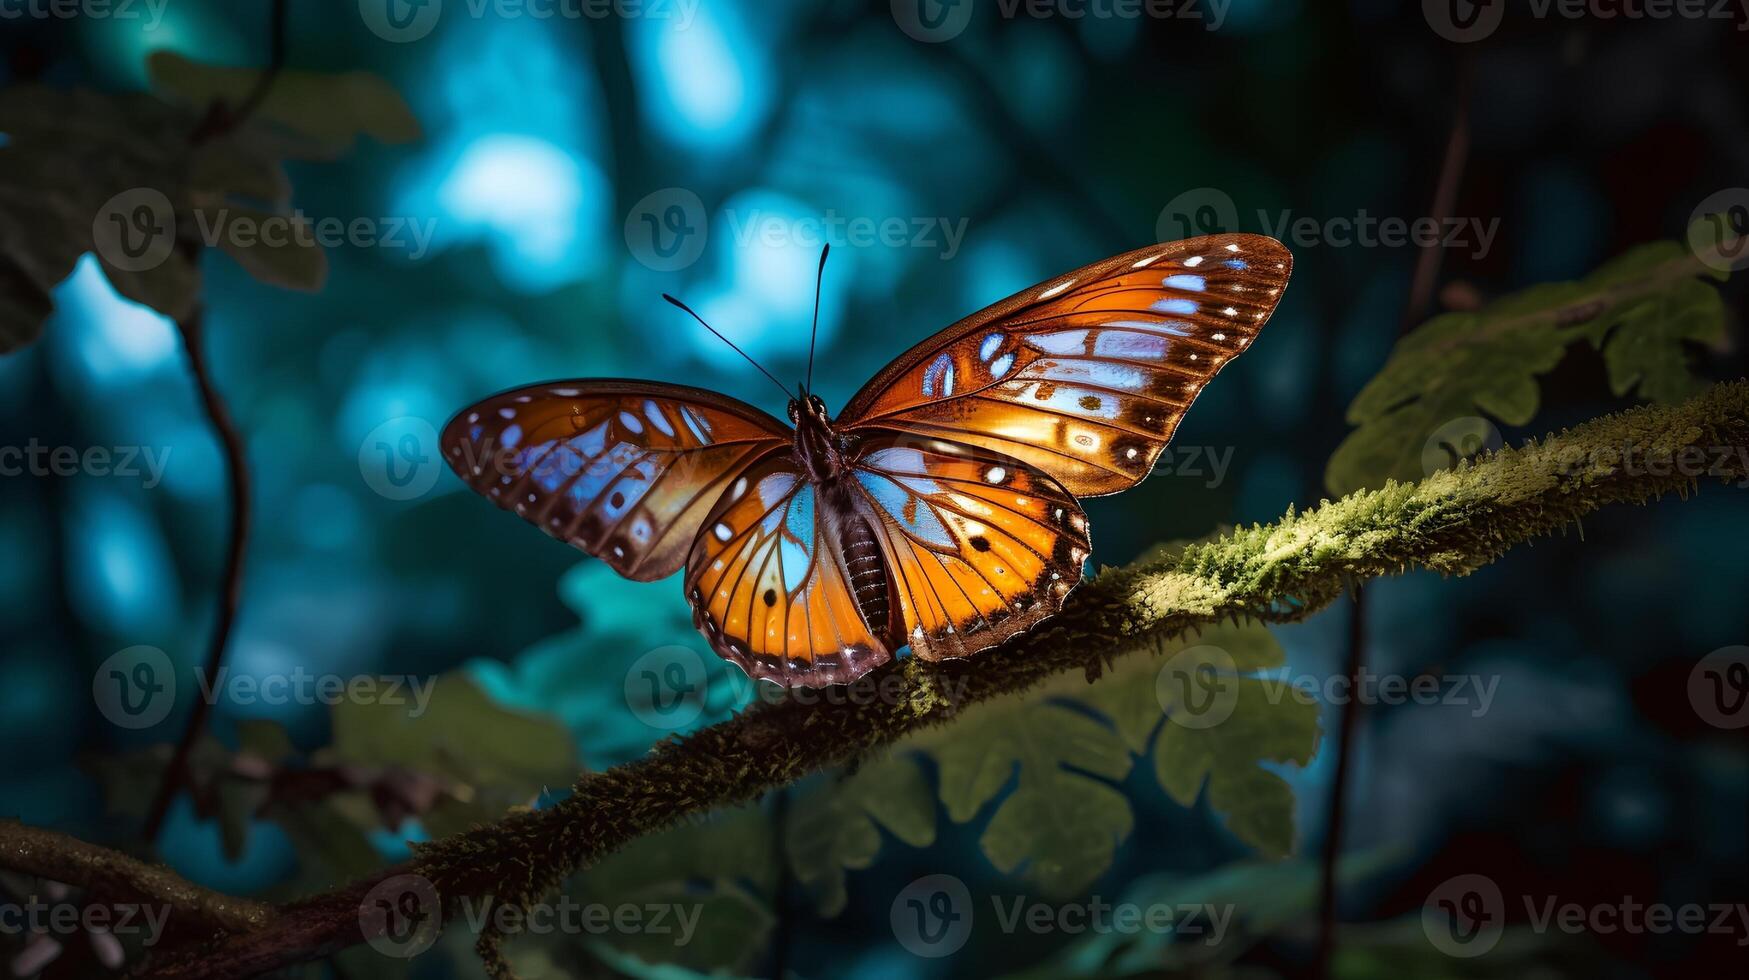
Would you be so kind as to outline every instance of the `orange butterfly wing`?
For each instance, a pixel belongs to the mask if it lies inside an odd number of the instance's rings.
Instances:
[[[871,380],[851,400],[840,417],[844,426],[888,429],[972,444],[1012,456],[1050,475],[1076,496],[1093,496],[1125,490],[1146,476],[1195,396],[1220,368],[1250,345],[1275,308],[1291,271],[1292,256],[1278,241],[1257,235],[1224,234],[1159,245],[1122,254],[1052,279],[964,319],[908,351]]]
[[[694,621],[716,652],[742,667],[750,676],[789,686],[820,686],[847,683],[890,659],[895,645],[866,626],[851,589],[833,506],[800,468],[793,454],[772,454],[739,475],[707,519],[687,562],[686,592],[694,610]]]
[[[871,432],[857,438],[841,494],[811,484],[791,453],[765,456],[737,477],[707,520],[687,564],[686,587],[697,625],[718,653],[743,667],[749,675],[789,686],[847,683],[883,662],[907,642],[926,660],[968,656],[1023,631],[1055,612],[1078,581],[1089,547],[1086,517],[1071,495],[1052,479],[1009,457],[983,449],[892,433]],[[847,546],[847,526],[865,521],[881,554],[889,616],[870,629],[853,588],[857,569],[872,568],[867,551]]]
[[[859,445],[852,465],[865,513],[872,515],[902,616],[904,637],[918,655],[930,660],[964,657],[997,644],[1056,613],[1081,576],[1091,546],[1087,518],[1076,501],[1055,479],[1003,454],[971,446],[892,432],[869,432]]]
[[[532,385],[496,394],[456,415],[445,427],[440,441],[445,461],[473,489],[553,536],[603,560],[626,578],[650,582],[680,569],[706,516],[732,478],[759,456],[791,446],[788,428],[767,414],[723,395],[683,386],[624,380],[588,379]]]

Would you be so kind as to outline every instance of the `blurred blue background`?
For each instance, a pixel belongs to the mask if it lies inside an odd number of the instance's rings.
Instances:
[[[636,757],[654,739],[624,710],[624,666],[644,650],[674,643],[702,650],[676,583],[630,585],[476,498],[445,470],[428,493],[403,501],[373,491],[372,433],[408,416],[436,427],[471,400],[509,386],[555,377],[626,376],[703,384],[779,412],[766,380],[658,296],[675,293],[786,380],[803,374],[817,249],[829,239],[815,388],[835,407],[910,342],[1040,279],[1152,241],[1200,204],[1228,202],[1242,231],[1267,231],[1285,217],[1419,216],[1429,208],[1460,84],[1470,97],[1470,148],[1453,214],[1499,224],[1491,248],[1448,250],[1434,308],[1585,272],[1636,243],[1679,237],[1695,204],[1749,174],[1745,35],[1713,21],[1514,23],[1479,45],[1446,42],[1412,3],[1233,0],[1216,30],[1204,19],[1005,17],[981,2],[955,37],[920,41],[902,3],[700,0],[633,17],[534,18],[451,0],[429,31],[404,40],[352,4],[293,4],[288,40],[292,68],[377,73],[405,97],[424,134],[405,146],[363,141],[341,160],[293,165],[294,202],[308,214],[429,228],[426,245],[330,248],[327,288],[311,295],[270,289],[215,252],[205,258],[211,367],[248,443],[255,520],[229,663],[233,671],[436,674],[464,667],[500,703],[558,717],[591,768]],[[1443,668],[1499,675],[1500,698],[1487,717],[1463,721],[1412,706],[1367,714],[1360,730],[1349,841],[1407,845],[1414,860],[1347,893],[1343,915],[1361,922],[1415,911],[1433,884],[1467,870],[1582,898],[1636,889],[1688,902],[1743,895],[1749,786],[1742,740],[1725,741],[1689,713],[1681,688],[1692,664],[1716,648],[1747,642],[1749,507],[1711,487],[1693,502],[1614,510],[1462,581],[1414,573],[1371,589],[1372,656],[1379,671]],[[97,837],[118,828],[82,759],[159,743],[174,726],[134,733],[105,724],[89,695],[96,666],[124,646],[161,647],[188,678],[204,653],[223,552],[225,479],[172,323],[117,296],[89,256],[59,288],[44,340],[0,361],[0,445],[145,447],[165,461],[161,480],[87,477],[0,479],[0,814]],[[1224,471],[1161,472],[1132,492],[1089,502],[1098,565],[1124,564],[1153,546],[1317,502],[1348,401],[1385,360],[1408,300],[1413,248],[1301,243],[1285,303],[1256,346],[1202,396],[1174,441],[1228,459]],[[141,89],[151,51],[240,66],[263,61],[267,3],[171,0],[157,25],[121,18],[6,22],[2,78],[113,90]],[[890,843],[874,870],[852,874],[850,910],[827,922],[798,909],[788,964],[804,976],[882,976],[901,960],[886,923],[890,895],[915,875],[946,868],[972,882],[1002,879],[975,848],[975,824],[920,850]],[[1141,773],[1127,783],[1139,826],[1100,888],[1114,895],[1142,873],[1207,871],[1246,854],[1205,807],[1183,810]],[[295,843],[268,821],[253,827],[240,860],[223,857],[218,826],[180,802],[156,845],[177,870],[215,887],[264,893],[298,876]],[[1546,412],[1516,440],[1617,407],[1596,354],[1577,350],[1545,382]],[[1296,674],[1339,670],[1347,614],[1340,609],[1278,632]],[[213,731],[234,741],[239,720],[270,716],[307,749],[329,739],[325,705],[219,706]],[[1301,852],[1317,853],[1333,755],[1331,737],[1309,766],[1280,768],[1296,793]],[[809,220],[898,220],[905,234],[871,242],[814,234]],[[1620,949],[1627,977],[1700,953],[1669,939]],[[1020,943],[950,967],[992,976],[1035,963],[1039,949]],[[1741,377],[1744,355],[1714,351],[1706,370]]]

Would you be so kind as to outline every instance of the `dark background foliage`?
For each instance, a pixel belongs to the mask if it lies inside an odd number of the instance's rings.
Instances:
[[[256,521],[228,663],[237,674],[466,674],[499,705],[557,719],[585,766],[625,761],[660,735],[625,709],[626,665],[669,644],[698,648],[675,583],[633,587],[484,504],[447,473],[415,500],[384,497],[373,444],[389,419],[443,420],[479,395],[549,376],[635,376],[706,384],[776,411],[767,382],[657,296],[677,293],[786,380],[802,375],[817,245],[795,222],[827,214],[961,227],[964,241],[861,245],[836,237],[823,298],[816,386],[834,407],[910,341],[1037,280],[1183,231],[1225,202],[1246,232],[1308,217],[1286,301],[1255,347],[1209,388],[1175,438],[1181,469],[1089,505],[1098,563],[1120,565],[1164,542],[1270,518],[1326,495],[1325,462],[1349,430],[1343,413],[1406,326],[1541,282],[1579,278],[1635,244],[1682,237],[1700,202],[1749,175],[1749,20],[1537,17],[1515,6],[1488,39],[1453,44],[1417,3],[1233,0],[1220,19],[1002,16],[999,3],[976,3],[964,33],[936,44],[909,37],[884,3],[702,0],[685,30],[658,16],[536,19],[452,0],[433,32],[402,44],[383,39],[352,4],[293,4],[286,41],[293,69],[378,74],[403,96],[423,135],[393,146],[365,137],[338,160],[291,164],[294,204],[310,216],[431,223],[430,248],[337,246],[321,291],[276,291],[215,252],[204,258],[210,367],[247,441]],[[1749,772],[1742,738],[1700,719],[1686,695],[1691,668],[1714,649],[1748,642],[1749,512],[1733,490],[1709,490],[1691,502],[1615,511],[1464,580],[1413,574],[1368,589],[1369,659],[1376,672],[1471,674],[1498,681],[1492,707],[1383,705],[1360,716],[1346,832],[1350,851],[1388,855],[1343,887],[1341,919],[1377,927],[1414,918],[1442,881],[1483,873],[1508,893],[1578,902],[1738,902],[1749,890]],[[91,697],[93,672],[115,651],[143,643],[166,651],[189,691],[214,610],[225,526],[223,469],[169,320],[119,298],[89,257],[61,284],[42,341],[0,359],[0,446],[143,446],[168,455],[162,482],[87,475],[0,478],[0,813],[103,840],[138,826],[106,805],[105,761],[171,739],[187,703],[159,729],[131,733],[106,723]],[[1065,935],[977,941],[957,960],[910,958],[888,927],[893,897],[920,874],[953,873],[981,897],[1025,892],[978,851],[979,824],[944,821],[926,849],[888,839],[872,869],[850,872],[845,910],[826,918],[803,893],[760,883],[778,927],[745,969],[827,976],[1017,972],[1063,950]],[[264,63],[268,5],[169,0],[160,20],[18,16],[0,22],[0,82],[125,91],[144,88],[152,51],[240,67]],[[309,881],[323,832],[255,819],[230,857],[220,821],[179,798],[156,852],[189,878],[226,890],[279,895]],[[1206,803],[1181,808],[1140,765],[1124,782],[1136,828],[1089,891],[1115,897],[1158,874],[1200,875],[1255,858]],[[1548,935],[1561,976],[1678,976],[1746,960],[1737,935]],[[1446,213],[1469,224],[1465,240],[1444,249],[1431,307],[1409,315],[1416,248],[1330,240],[1343,221],[1429,214],[1460,105],[1468,136]],[[1528,426],[1499,425],[1509,443],[1622,406],[1598,353],[1578,344],[1541,382],[1542,409]],[[1324,707],[1322,746],[1308,765],[1275,767],[1294,792],[1298,855],[1316,855],[1325,829],[1338,708]],[[218,705],[211,730],[230,747],[265,718],[313,753],[337,739],[328,705]],[[701,255],[671,270],[638,237],[642,214],[664,215],[676,187],[696,195],[709,226]],[[1347,612],[1276,631],[1295,677],[1341,671]],[[1316,913],[1310,899],[1244,960],[1265,975],[1304,968]],[[1742,377],[1746,360],[1736,340],[1693,351],[1703,376]],[[366,836],[386,859],[431,830],[417,817]],[[1441,959],[1415,975],[1504,975],[1514,968]],[[768,217],[789,231],[775,245],[737,232]],[[1745,287],[1723,285],[1735,337]],[[1386,953],[1344,969],[1393,975]],[[477,971],[461,956],[423,971]],[[1357,947],[1392,947],[1356,926]]]

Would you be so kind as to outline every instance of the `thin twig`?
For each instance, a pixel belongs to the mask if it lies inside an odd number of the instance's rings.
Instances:
[[[1498,453],[1415,484],[1360,491],[1265,526],[1241,529],[1155,564],[1107,572],[1081,586],[1050,624],[963,664],[933,666],[911,657],[879,669],[865,680],[880,696],[827,704],[789,700],[757,705],[722,723],[658,745],[634,762],[583,777],[572,796],[550,808],[525,812],[417,848],[414,861],[283,908],[267,927],[204,944],[162,951],[141,975],[152,980],[218,980],[251,976],[325,956],[363,940],[358,905],[374,885],[398,874],[418,874],[429,880],[451,915],[470,897],[522,904],[536,903],[570,875],[633,840],[713,809],[743,804],[805,775],[852,762],[926,728],[950,723],[964,707],[1028,690],[1049,678],[1078,672],[1096,678],[1115,658],[1157,648],[1158,641],[1247,614],[1273,622],[1299,621],[1328,606],[1356,582],[1417,568],[1460,575],[1484,566],[1517,545],[1555,531],[1610,503],[1639,502],[1673,492],[1689,498],[1699,479],[1674,465],[1640,465],[1649,459],[1672,461],[1689,448],[1749,442],[1749,381],[1718,385],[1682,405],[1635,408],[1590,422],[1537,444]],[[1736,483],[1749,475],[1736,457],[1721,461],[1717,477]]]
[[[250,90],[235,108],[226,107],[222,101],[215,101],[189,138],[190,145],[197,146],[236,130],[264,103],[285,65],[288,0],[272,0],[270,15],[269,62]]]
[[[249,531],[251,498],[245,446],[223,399],[213,383],[203,351],[204,310],[199,308],[176,324],[208,420],[219,441],[226,467],[230,507],[227,548],[218,607],[203,668],[201,692],[215,691],[240,603],[242,569]],[[215,103],[188,139],[192,147],[236,130],[264,102],[285,64],[287,0],[273,0],[270,16],[270,61],[235,111]],[[156,840],[176,794],[186,779],[188,758],[202,735],[213,708],[212,698],[204,695],[195,699],[183,732],[148,811],[144,832],[148,841]],[[185,246],[191,264],[198,260],[199,245]]]
[[[177,325],[206,416],[219,441],[226,468],[230,508],[226,555],[221,576],[222,587],[203,670],[201,692],[215,691],[240,603],[242,570],[250,527],[250,485],[245,446],[223,399],[215,387],[203,352],[203,314],[199,309]],[[214,698],[203,694],[194,700],[186,726],[166,769],[146,820],[145,835],[148,842],[156,839],[176,793],[185,780],[188,759],[201,736],[212,711]]]

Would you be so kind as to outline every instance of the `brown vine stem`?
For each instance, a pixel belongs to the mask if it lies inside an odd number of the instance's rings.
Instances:
[[[220,893],[189,883],[161,865],[152,864],[56,832],[34,828],[9,820],[0,820],[0,867],[88,889],[102,889],[155,900],[211,927],[239,933],[267,925],[275,913],[271,905]]]
[[[1338,735],[1335,746],[1337,757],[1331,784],[1320,864],[1320,912],[1313,976],[1329,979],[1335,951],[1338,920],[1338,871],[1345,829],[1354,740],[1358,738],[1360,706],[1357,698],[1350,698],[1341,705]],[[1455,208],[1459,187],[1468,156],[1470,139],[1470,96],[1473,62],[1466,52],[1458,56],[1453,115],[1429,216],[1443,225]],[[1399,323],[1398,336],[1406,334],[1425,319],[1430,308],[1444,254],[1443,240],[1422,245],[1418,253],[1407,299]],[[1358,690],[1366,663],[1367,592],[1357,583],[1353,589],[1344,668],[1350,691]]]
[[[421,875],[442,898],[442,913],[453,917],[467,899],[533,905],[571,874],[628,842],[716,808],[743,804],[812,772],[851,762],[932,726],[950,723],[964,706],[1024,691],[1055,675],[1079,672],[1092,680],[1116,657],[1156,649],[1160,640],[1245,615],[1277,623],[1302,619],[1334,602],[1350,584],[1414,568],[1461,575],[1485,566],[1519,544],[1567,527],[1602,506],[1694,491],[1702,475],[1749,487],[1749,473],[1732,447],[1749,446],[1749,381],[1718,385],[1681,405],[1635,408],[1422,480],[1358,492],[1263,526],[1244,528],[1148,565],[1106,571],[1080,587],[1046,627],[964,663],[933,666],[909,657],[868,675],[860,693],[827,703],[786,700],[757,704],[724,723],[659,743],[640,760],[581,778],[572,796],[548,809],[520,813],[419,847],[412,861],[333,891],[281,907],[265,925],[156,953],[138,975],[153,980],[222,980],[250,976],[326,956],[365,939],[359,905],[373,887],[399,875]],[[56,856],[38,852],[35,867],[53,869]],[[1707,465],[1681,465],[1698,448]],[[14,849],[0,845],[0,866]],[[17,826],[0,825],[0,842]]]
[[[250,489],[245,446],[223,399],[213,383],[204,352],[204,308],[199,307],[176,324],[207,419],[219,441],[226,468],[230,510],[226,551],[219,602],[203,668],[202,696],[195,698],[186,724],[146,816],[144,835],[148,842],[156,840],[175,796],[187,777],[187,762],[206,727],[213,707],[212,698],[203,693],[215,690],[240,604],[242,571],[250,527]],[[235,130],[263,103],[284,66],[287,0],[273,0],[270,16],[270,63],[235,110],[229,110],[216,102],[189,137],[189,146],[197,146]],[[198,261],[199,245],[185,246],[191,264]]]

